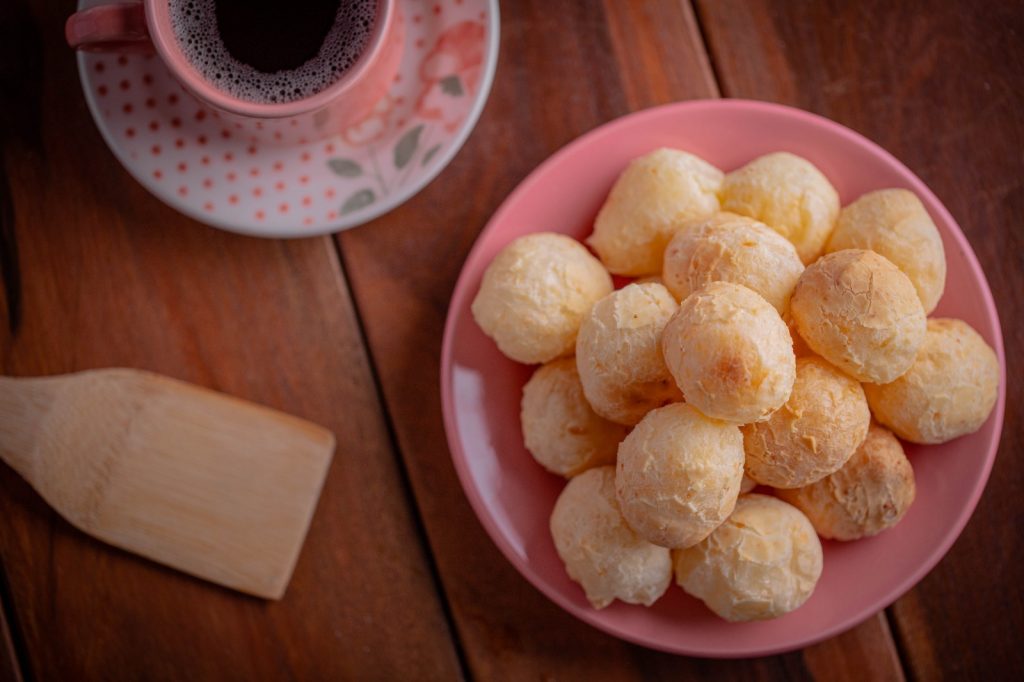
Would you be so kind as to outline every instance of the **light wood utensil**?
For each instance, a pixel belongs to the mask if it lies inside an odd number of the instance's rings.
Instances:
[[[309,525],[336,444],[332,432],[299,418],[159,375],[131,369],[104,369],[54,377],[23,379],[0,377],[0,457],[30,482],[43,498],[72,524],[101,540],[205,579],[264,598],[279,599],[285,591]]]

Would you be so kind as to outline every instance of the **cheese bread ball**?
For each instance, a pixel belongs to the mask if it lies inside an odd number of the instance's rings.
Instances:
[[[639,276],[659,272],[665,248],[672,236],[687,220],[713,214],[719,210],[718,194],[724,173],[697,156],[678,150],[662,148],[633,160],[617,180],[596,219],[593,233],[587,241],[612,273],[628,276]]]
[[[806,159],[786,152],[777,152],[760,157],[725,176],[721,193],[722,210],[752,217],[764,223],[792,242],[804,264],[810,264],[820,256],[833,229],[840,210],[839,195],[824,174]]]
[[[701,541],[731,513],[739,494],[744,459],[741,433],[736,425],[708,418],[689,405],[676,403],[652,411],[636,426],[619,447],[616,471],[616,491],[622,512],[630,526],[647,540],[661,546],[676,548],[688,547]]]
[[[901,520],[915,498],[915,486],[913,470],[897,438],[887,429],[872,423],[865,441],[841,469],[810,485],[797,489],[777,491],[778,496],[803,511],[819,534],[824,538],[848,541],[874,535],[893,526]]]
[[[576,361],[585,396],[598,415],[621,424],[634,425],[651,409],[682,398],[664,362],[659,344],[662,331],[678,306],[666,288],[658,283],[631,284],[598,301],[581,325],[576,348]]]
[[[626,436],[627,428],[604,419],[597,415],[585,399],[574,358],[563,358],[539,367],[524,387],[521,405],[521,422],[525,446],[537,461],[550,472],[567,477],[572,477],[592,467],[614,463],[619,442]]]
[[[926,336],[918,354],[908,371],[890,383],[864,386],[869,404],[877,420],[891,429],[900,437],[908,441],[924,444],[943,443],[979,429],[989,416],[996,402],[1000,377],[999,363],[994,351],[977,332],[960,319],[928,319]]]
[[[791,301],[791,312],[800,335],[814,352],[861,382],[887,383],[902,375],[912,364],[925,335],[925,314],[919,298],[907,276],[888,260],[872,251],[849,249],[828,254],[807,268],[798,282]]]
[[[669,550],[649,543],[630,528],[621,514],[615,492],[615,469],[609,465],[588,470],[570,481],[559,496],[550,519],[550,530],[558,553],[565,565],[568,575],[582,586],[590,603],[597,609],[604,608],[616,598],[628,603],[650,606],[664,593],[671,581],[671,559]]]
[[[946,264],[942,240],[937,228],[921,202],[913,192],[903,189],[885,189],[865,194],[842,209],[835,229],[826,247],[826,253],[850,248],[871,250],[887,258],[908,276],[915,288],[927,315],[934,310],[943,293],[946,274]]]
[[[662,346],[666,363],[687,401],[708,416],[741,424],[762,420],[786,402],[792,389],[795,376],[795,358],[788,329],[776,310],[762,297],[744,286],[725,282],[714,282],[687,297],[666,327],[662,336]]]
[[[861,385],[821,359],[813,356],[796,359],[796,378],[789,400],[765,421],[743,427],[747,474],[757,482],[777,488],[795,488],[812,483],[840,469],[865,439],[870,421],[870,411]]]
[[[773,497],[757,494],[741,496],[731,516],[700,544],[674,553],[676,582],[688,593],[700,599],[715,613],[726,620],[735,622],[768,619],[783,615],[799,607],[810,597],[822,572],[823,560],[821,544],[810,522],[798,509]]]
[[[537,233],[518,238],[502,249],[485,271],[480,289],[471,307],[474,318],[483,331],[495,341],[502,352],[511,359],[529,364],[546,362],[558,357],[572,354],[579,325],[594,303],[612,291],[611,277],[600,263],[578,242],[561,234]]]
[[[804,267],[793,245],[783,237],[758,221],[733,214],[721,213],[709,218],[690,222],[673,237],[666,249],[662,273],[665,285],[678,300],[684,299],[691,293],[712,282],[723,281],[744,285],[762,296],[782,314],[786,311],[794,287]]]
[[[740,495],[745,494],[750,492],[757,486],[757,482],[752,479],[748,476],[744,474],[741,481],[740,488]]]

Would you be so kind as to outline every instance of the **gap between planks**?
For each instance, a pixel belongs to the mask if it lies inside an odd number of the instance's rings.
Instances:
[[[16,615],[9,584],[2,564],[0,564],[0,682],[23,682],[32,679],[31,675],[27,667],[29,658],[24,654],[24,648],[20,646],[22,639],[18,636]]]
[[[696,6],[693,0],[681,0],[683,11],[689,15],[691,19],[689,23],[692,28],[691,38],[695,46],[699,48],[698,52],[702,59],[702,65],[706,66],[704,72],[709,82],[709,88],[716,99],[729,96],[710,48],[710,39],[700,12],[700,7]]]
[[[426,530],[420,508],[413,492],[409,472],[399,445],[391,413],[385,399],[374,352],[369,342],[360,308],[352,293],[352,283],[349,277],[340,240],[340,233],[323,237],[329,258],[339,279],[338,285],[351,304],[360,340],[364,349],[375,395],[383,420],[390,449],[395,459],[402,495],[409,501],[414,532],[424,551],[424,556],[429,572],[431,581],[436,591],[449,634],[458,662],[461,675],[464,680],[472,680],[468,662],[451,607]]]
[[[917,679],[914,673],[907,645],[900,628],[899,623],[893,610],[893,604],[889,604],[882,612],[885,625],[898,663],[904,674],[904,679]]]

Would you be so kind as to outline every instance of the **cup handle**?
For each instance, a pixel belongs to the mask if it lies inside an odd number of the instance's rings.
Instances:
[[[65,36],[67,42],[73,49],[96,52],[149,53],[154,51],[146,25],[144,6],[142,2],[102,5],[77,12],[69,17],[65,26]]]

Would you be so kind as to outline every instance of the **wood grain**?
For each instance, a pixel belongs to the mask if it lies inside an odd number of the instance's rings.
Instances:
[[[21,265],[23,316],[17,335],[0,330],[0,356],[6,374],[37,375],[108,366],[132,366],[156,371],[274,407],[330,427],[340,443],[287,596],[275,604],[240,595],[99,544],[60,520],[13,470],[0,466],[0,561],[8,578],[31,680],[141,679],[458,679],[462,673],[382,415],[362,340],[334,246],[329,238],[285,242],[242,238],[197,225],[158,202],[123,171],[101,141],[82,99],[72,54],[63,45],[62,26],[73,2],[31,4],[31,24],[42,38],[41,138],[16,135],[4,147]]]
[[[6,614],[6,604],[0,603],[0,682],[22,682],[22,677],[11,633]]]
[[[605,0],[604,6],[606,26],[615,54],[615,60],[629,110],[636,110],[681,99],[719,96],[719,90],[690,2],[680,2],[671,7],[664,3],[627,3]]]
[[[339,235],[343,256],[389,412],[472,674],[479,679],[677,679],[681,677],[813,679],[841,678],[844,665],[875,672],[883,680],[903,677],[883,617],[873,618],[846,635],[800,653],[746,661],[708,661],[661,654],[615,640],[572,619],[532,588],[500,555],[474,517],[453,470],[442,427],[438,380],[440,344],[447,303],[462,263],[477,234],[517,182],[554,151],[583,132],[629,111],[678,99],[715,96],[717,91],[688,3],[605,3],[603,12],[591,4],[535,1],[503,4],[501,54],[493,92],[475,133],[441,178],[407,204],[368,226]]]
[[[858,626],[840,635],[805,649],[802,653],[805,665],[815,679],[833,682],[859,682],[863,680],[901,682],[905,677],[885,614],[880,612]]]
[[[1024,65],[1020,42],[1024,31],[1024,3],[927,2],[856,2],[798,3],[728,0],[703,0],[697,5],[725,95],[779,101],[823,114],[867,135],[901,159],[935,191],[966,233],[986,273],[999,310],[1008,357],[1007,411],[1000,450],[989,483],[970,523],[945,559],[912,591],[890,608],[895,633],[912,679],[1019,679],[1024,677],[1024,654],[1019,641],[1024,628],[1024,584],[1019,578],[1024,559],[1024,459],[1024,388],[1017,348],[1024,346],[1024,231],[1019,227],[1024,208],[1024,123]]]

